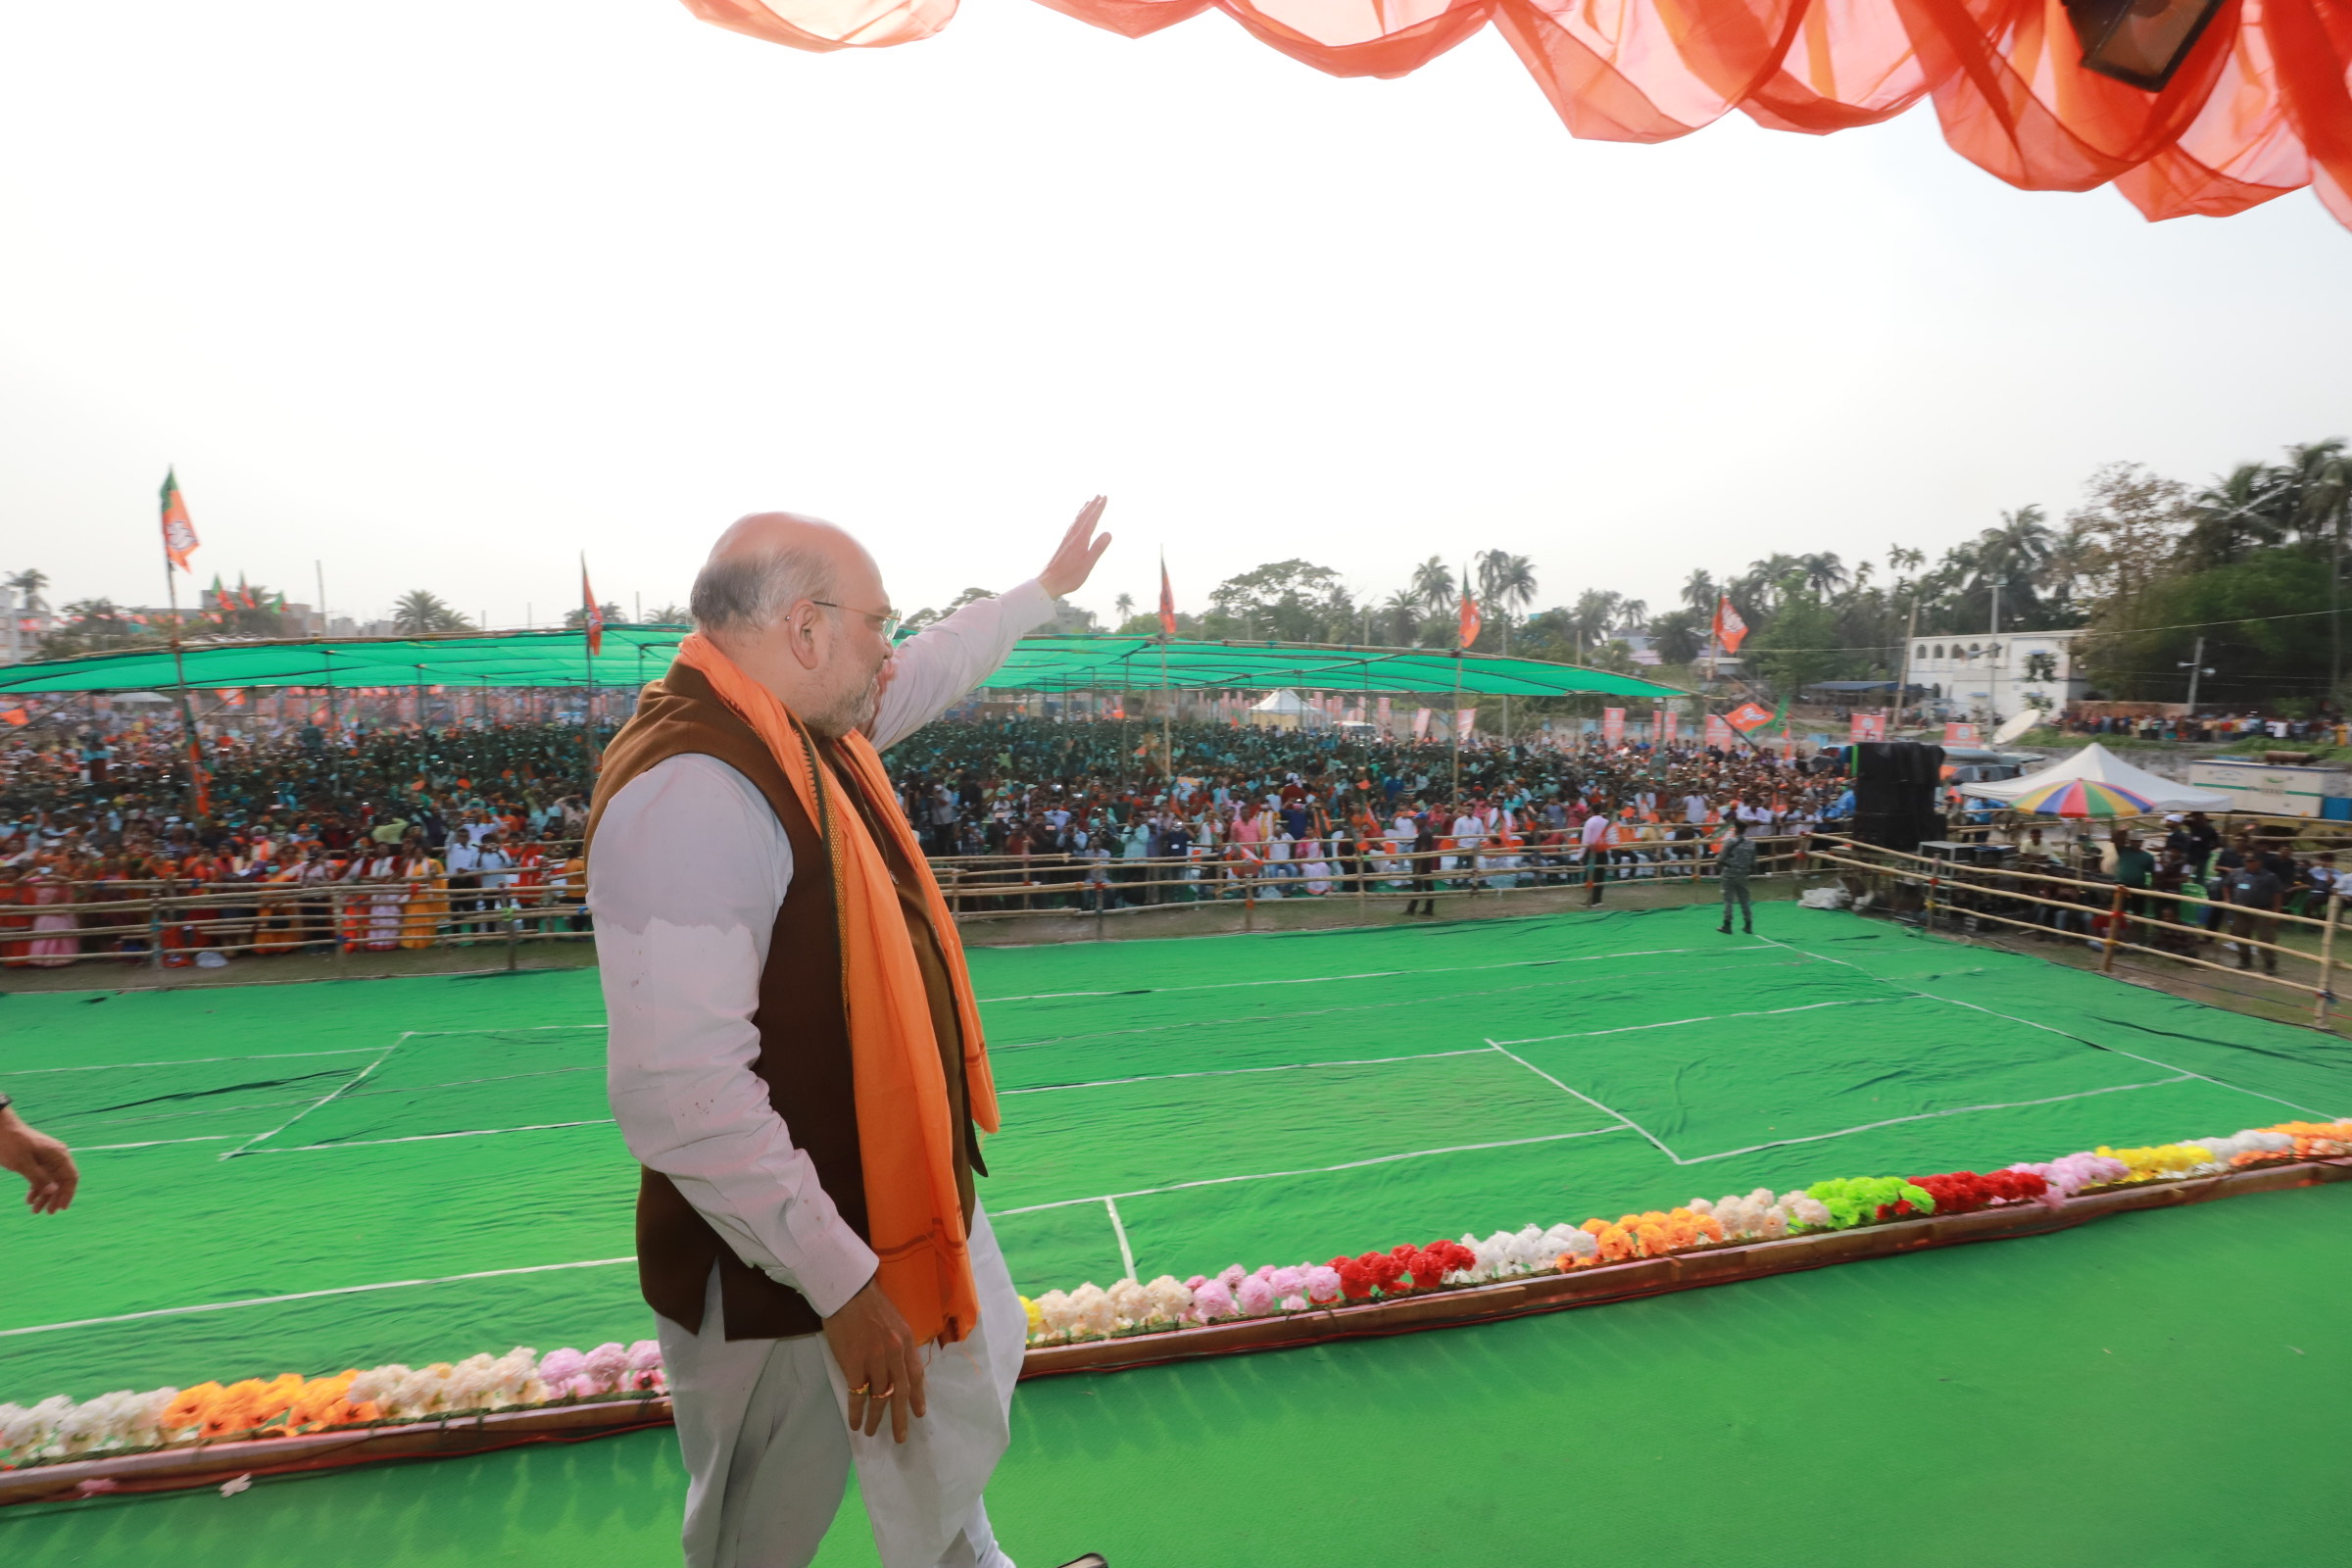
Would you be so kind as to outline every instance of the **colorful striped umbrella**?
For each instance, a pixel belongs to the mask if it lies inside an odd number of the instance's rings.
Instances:
[[[2152,809],[2150,799],[2110,783],[2079,777],[2055,781],[2041,789],[2030,791],[2014,800],[2012,808],[2028,813],[2077,818],[2129,816],[2147,813]]]

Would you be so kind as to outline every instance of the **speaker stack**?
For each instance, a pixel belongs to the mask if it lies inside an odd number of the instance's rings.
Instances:
[[[1849,748],[1848,769],[1855,798],[1852,837],[1890,850],[1914,854],[1923,842],[1942,839],[1945,831],[1945,816],[1936,808],[1945,753],[1941,747],[1907,741],[1857,743]]]

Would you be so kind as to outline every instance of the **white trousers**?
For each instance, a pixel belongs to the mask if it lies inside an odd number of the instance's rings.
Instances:
[[[708,1286],[701,1333],[656,1317],[689,1486],[683,1534],[686,1568],[806,1568],[838,1511],[853,1461],[884,1568],[1015,1568],[996,1543],[981,1494],[1008,1443],[1008,1407],[1026,1346],[1026,1321],[987,1216],[975,1210],[969,1249],[981,1311],[975,1332],[958,1345],[925,1349],[926,1417],[911,1421],[906,1443],[894,1443],[888,1422],[871,1438],[847,1426],[847,1381],[821,1334],[779,1340],[726,1341],[716,1270]]]

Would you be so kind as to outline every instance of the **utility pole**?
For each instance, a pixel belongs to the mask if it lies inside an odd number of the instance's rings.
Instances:
[[[2000,721],[1998,684],[2002,652],[1998,639],[2000,635],[2000,593],[2005,584],[2005,577],[1996,575],[1988,579],[1991,597],[1989,639],[1987,644],[1988,671],[1988,722],[1996,726]]]
[[[318,596],[315,635],[323,636],[327,633],[327,612],[323,585],[322,562],[315,559],[315,574]]]
[[[1898,716],[1910,702],[1913,654],[1915,646],[1918,605],[1917,593],[1914,589],[1909,609],[1906,633],[1900,668],[1900,679],[1896,706]]]
[[[2205,672],[2202,667],[2202,651],[2205,638],[2201,632],[2196,637],[2191,661],[2187,665],[2189,673],[2186,701],[2190,718],[2194,716],[2200,675]]]

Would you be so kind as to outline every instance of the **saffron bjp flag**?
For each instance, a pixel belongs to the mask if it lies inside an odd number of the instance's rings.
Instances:
[[[1720,750],[1728,750],[1734,743],[1734,733],[1730,725],[1721,715],[1711,713],[1706,715],[1704,727],[1704,742],[1707,747]]]
[[[1466,588],[1462,592],[1458,612],[1458,648],[1467,650],[1474,644],[1479,634],[1482,622],[1479,609],[1475,600]]]
[[[591,587],[583,554],[581,561],[581,572],[583,614],[583,625],[586,632],[588,653],[592,657],[601,654],[602,635],[605,623],[604,618]]]
[[[28,724],[31,717],[25,709],[19,707],[0,711],[0,722],[19,727]]]
[[[1725,716],[1728,723],[1744,734],[1771,723],[1775,717],[1774,712],[1751,701],[1742,704]]]
[[[1161,577],[1158,613],[1162,634],[1173,640],[1178,634],[1177,619],[1171,585],[1163,556],[1160,564]]]
[[[1720,596],[1711,630],[1715,639],[1727,654],[1736,654],[1749,629],[1727,596]]]
[[[1626,710],[1621,708],[1603,708],[1601,730],[1604,745],[1613,750],[1623,744],[1625,732]]]
[[[164,548],[171,564],[181,571],[193,571],[188,559],[200,543],[172,470],[169,469],[161,494],[161,520]]]

